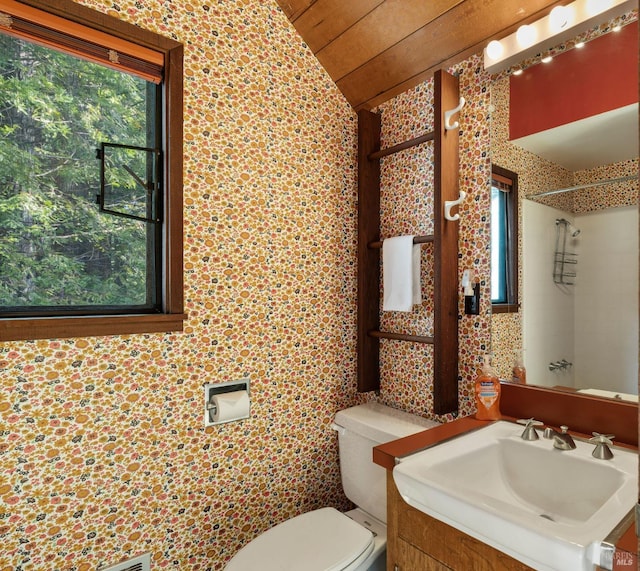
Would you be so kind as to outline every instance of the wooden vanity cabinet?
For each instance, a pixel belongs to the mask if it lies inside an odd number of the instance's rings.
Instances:
[[[391,471],[387,469],[387,567],[388,571],[470,571],[533,571],[531,568],[503,553],[408,505],[401,497],[393,480]]]

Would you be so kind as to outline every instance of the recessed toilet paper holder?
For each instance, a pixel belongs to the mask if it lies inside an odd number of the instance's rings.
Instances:
[[[220,383],[204,383],[204,421],[205,427],[249,418],[250,412],[248,407],[239,414],[223,420],[216,420],[215,417],[218,411],[215,402],[217,396],[229,393],[234,393],[242,391],[246,392],[248,398],[250,394],[250,379],[237,380]]]

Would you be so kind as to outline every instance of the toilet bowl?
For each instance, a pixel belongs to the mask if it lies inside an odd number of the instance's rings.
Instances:
[[[286,521],[270,529],[259,536],[238,552],[226,567],[227,571],[246,571],[250,570],[271,571],[356,571],[372,568],[364,566],[365,562],[370,562],[384,550],[384,546],[371,530],[330,506],[302,514]],[[373,568],[383,571],[384,567]]]
[[[373,446],[433,427],[438,423],[376,403],[371,402],[340,411],[336,415],[333,426],[338,433],[342,484],[346,495],[357,507],[345,514],[329,506],[302,514],[281,523],[261,534],[241,549],[227,564],[226,571],[386,571],[386,471],[372,462]]]

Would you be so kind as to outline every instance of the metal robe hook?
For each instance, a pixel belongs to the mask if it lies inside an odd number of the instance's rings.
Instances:
[[[459,191],[459,199],[452,201],[444,201],[444,215],[447,220],[452,221],[457,221],[460,217],[459,213],[452,215],[451,213],[451,209],[456,206],[460,205],[466,196],[466,193],[463,191]]]
[[[465,100],[464,97],[460,97],[458,106],[451,110],[444,112],[444,121],[446,130],[451,130],[459,128],[459,122],[455,121],[452,125],[451,121],[451,117],[457,113],[459,113],[465,104]]]

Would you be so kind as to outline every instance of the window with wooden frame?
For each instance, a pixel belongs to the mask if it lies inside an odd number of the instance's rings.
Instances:
[[[518,296],[518,177],[516,173],[500,167],[493,165],[492,170],[491,193],[491,289],[492,311],[497,313],[502,312],[517,312],[519,307]]]
[[[63,337],[175,331],[183,328],[182,206],[182,72],[183,47],[180,43],[66,0],[4,0],[0,6],[0,341]]]

